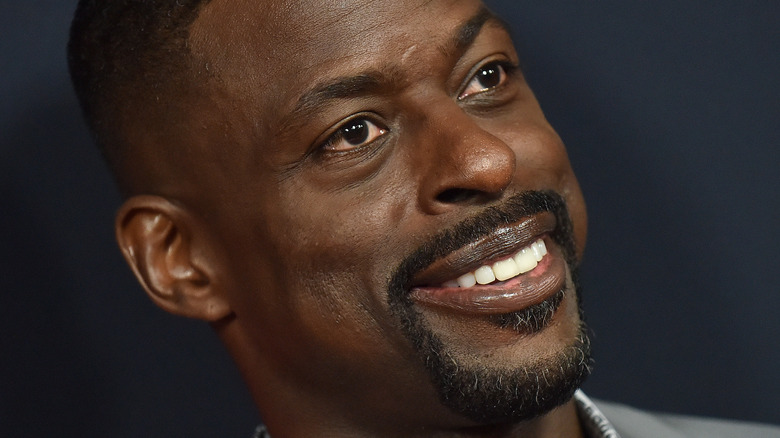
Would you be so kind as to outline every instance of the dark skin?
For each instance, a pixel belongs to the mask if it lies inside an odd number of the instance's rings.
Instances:
[[[130,162],[139,181],[117,217],[117,236],[126,257],[154,302],[172,313],[209,321],[235,358],[273,437],[339,436],[436,437],[477,436],[582,437],[572,401],[541,417],[517,424],[479,425],[443,405],[386,301],[388,279],[402,260],[433,235],[525,190],[549,190],[563,196],[573,220],[577,259],[581,256],[587,232],[584,202],[563,145],[543,115],[521,73],[509,71],[519,61],[508,34],[496,19],[488,18],[470,28],[466,24],[482,11],[477,1],[359,1],[347,9],[318,2],[212,0],[192,27],[191,43],[195,65],[210,74],[198,91],[180,97],[190,113],[158,136],[137,136],[138,159]],[[485,322],[484,315],[493,312],[475,304],[454,312],[439,303],[418,299],[415,305],[427,324],[468,363],[517,367],[550,357],[573,341],[580,321],[573,292],[566,295],[550,326],[530,337]],[[420,294],[441,292],[440,283],[474,267],[443,260],[419,276]],[[559,279],[568,284],[571,276],[551,243],[551,259],[566,271]],[[486,295],[505,293],[492,286],[477,286]],[[487,68],[494,72],[489,81],[474,79]],[[528,299],[521,297],[503,307],[523,307]],[[357,122],[363,130],[338,131]],[[312,91],[341,79],[339,85]]]

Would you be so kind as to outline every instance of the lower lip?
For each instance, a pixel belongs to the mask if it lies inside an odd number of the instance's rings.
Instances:
[[[415,302],[430,307],[437,307],[461,313],[489,315],[494,314],[504,314],[519,311],[544,301],[559,291],[564,287],[566,279],[566,264],[558,246],[545,239],[548,253],[533,270],[503,282],[499,282],[486,285],[476,285],[470,288],[422,287],[416,287],[411,290],[411,297]]]

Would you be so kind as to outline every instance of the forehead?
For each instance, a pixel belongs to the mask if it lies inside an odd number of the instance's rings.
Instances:
[[[481,2],[474,0],[378,0],[336,1],[298,0],[279,1],[211,0],[192,27],[191,37],[194,57],[220,78],[222,85],[232,89],[230,94],[282,105],[292,97],[301,95],[307,87],[324,76],[344,76],[371,69],[399,67],[424,71],[429,67],[418,62],[425,57],[433,62],[433,57],[448,50],[448,45],[459,27],[481,9]]]

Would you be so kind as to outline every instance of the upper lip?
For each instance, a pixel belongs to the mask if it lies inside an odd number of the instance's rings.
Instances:
[[[460,248],[435,261],[428,267],[413,277],[411,284],[414,287],[438,285],[446,281],[454,279],[483,265],[489,264],[512,255],[521,248],[528,245],[545,234],[552,232],[557,225],[555,215],[550,212],[543,212],[527,217],[516,223],[499,228],[492,233]]]

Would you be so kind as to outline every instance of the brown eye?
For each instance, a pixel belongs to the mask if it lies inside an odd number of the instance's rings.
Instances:
[[[340,132],[344,140],[351,145],[359,145],[368,139],[370,129],[366,120],[357,120],[340,129]]]
[[[323,147],[328,150],[337,151],[346,151],[358,148],[373,141],[387,132],[387,129],[379,126],[373,122],[365,118],[357,118],[346,122],[329,138]]]
[[[506,70],[502,64],[498,62],[491,62],[478,70],[470,80],[466,87],[458,98],[461,99],[492,89],[506,82],[507,74]]]
[[[502,71],[500,66],[492,64],[479,70],[475,78],[484,89],[491,88],[496,86],[500,84],[501,80]]]

